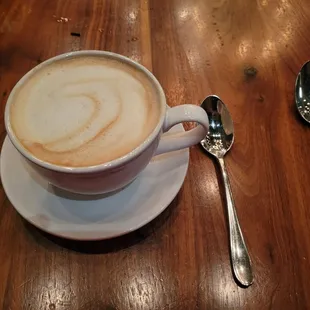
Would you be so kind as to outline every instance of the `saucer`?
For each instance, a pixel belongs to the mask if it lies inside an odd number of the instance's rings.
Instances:
[[[26,220],[41,230],[60,237],[77,240],[97,240],[106,239],[122,235],[138,229],[152,220],[167,208],[179,191],[184,181],[188,166],[189,156],[189,149],[168,153],[155,157],[149,164],[129,186],[111,196],[86,196],[69,193],[56,188],[39,176],[13,146],[8,137],[6,136],[1,153],[1,176],[3,187],[7,196],[18,213]],[[168,134],[185,131],[181,124],[171,129]]]

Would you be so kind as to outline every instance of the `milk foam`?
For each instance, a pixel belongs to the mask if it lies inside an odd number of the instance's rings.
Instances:
[[[10,116],[13,130],[23,146],[39,159],[62,166],[79,167],[97,165],[116,159],[131,151],[141,144],[152,131],[158,122],[160,108],[157,93],[148,77],[141,71],[128,64],[103,57],[78,56],[74,58],[58,61],[35,72],[21,87],[14,96]]]

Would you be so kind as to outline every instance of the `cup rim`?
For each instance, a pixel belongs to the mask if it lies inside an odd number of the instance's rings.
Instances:
[[[23,76],[15,85],[9,95],[5,108],[5,112],[4,116],[5,120],[5,126],[8,136],[15,147],[22,155],[32,162],[44,168],[58,172],[73,173],[84,173],[97,172],[116,167],[125,163],[136,157],[144,151],[154,140],[160,132],[165,119],[166,103],[166,98],[162,87],[156,78],[147,68],[135,61],[125,56],[113,52],[97,50],[83,50],[79,51],[75,51],[61,54],[48,59],[34,67]],[[21,143],[16,136],[12,128],[10,121],[10,108],[15,94],[22,85],[28,79],[37,71],[46,66],[47,66],[56,61],[68,58],[74,57],[76,56],[104,56],[113,58],[124,62],[135,67],[145,73],[155,86],[159,96],[160,112],[159,118],[156,126],[146,139],[134,149],[128,153],[111,161],[96,165],[81,167],[76,167],[62,166],[47,162],[40,159],[29,152]]]

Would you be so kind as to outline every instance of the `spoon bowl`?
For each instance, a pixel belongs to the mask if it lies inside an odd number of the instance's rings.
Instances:
[[[302,67],[297,77],[295,85],[295,102],[299,113],[302,117],[303,119],[309,123],[310,123],[310,61],[307,61]]]
[[[216,157],[223,157],[230,149],[234,141],[234,132],[233,123],[230,115],[228,110],[219,97],[214,95],[206,98],[200,106],[207,112],[209,119],[209,132],[205,139],[201,141],[201,145],[211,154]]]

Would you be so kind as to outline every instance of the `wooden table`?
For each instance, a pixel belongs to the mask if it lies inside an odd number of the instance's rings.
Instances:
[[[44,234],[22,220],[13,208],[1,188],[0,227],[0,307],[5,310],[14,309],[181,309],[310,309],[310,157],[310,128],[297,114],[294,102],[294,84],[297,73],[304,62],[310,58],[310,8],[308,0],[110,0],[0,0],[0,96],[2,104],[1,127],[1,142],[5,137],[3,110],[10,91],[16,82],[30,69],[47,58],[68,51],[83,49],[97,49],[113,51],[127,56],[141,63],[151,70],[162,84],[171,106],[187,103],[199,104],[208,94],[218,94],[228,106],[234,120],[236,137],[235,144],[226,159],[238,213],[255,269],[255,283],[248,289],[239,288],[233,280],[229,261],[228,238],[222,187],[214,162],[197,147],[191,148],[190,165],[186,180],[179,194],[166,211],[150,224],[129,235],[108,241],[84,243],[63,240]],[[81,34],[73,37],[72,32]]]

